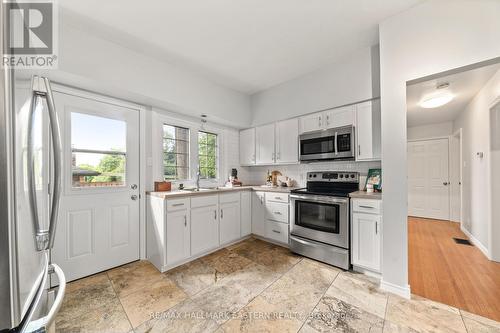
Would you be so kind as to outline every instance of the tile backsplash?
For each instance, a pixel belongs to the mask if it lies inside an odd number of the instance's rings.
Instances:
[[[269,166],[238,167],[241,172],[239,172],[240,178],[245,184],[264,184],[266,180],[267,171],[279,170],[283,175],[278,178],[283,181],[285,177],[289,177],[295,180],[297,186],[304,187],[306,183],[306,176],[307,172],[316,171],[354,171],[360,173],[360,187],[364,187],[369,168],[381,168],[381,162],[379,161],[362,162],[346,161],[340,161],[334,162],[331,161],[327,162],[317,162],[293,165]]]

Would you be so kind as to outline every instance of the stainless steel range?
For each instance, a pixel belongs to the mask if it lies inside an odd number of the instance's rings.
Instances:
[[[307,177],[307,188],[291,191],[290,249],[294,252],[347,270],[350,266],[350,252],[349,193],[359,190],[359,173],[355,172],[308,172]]]

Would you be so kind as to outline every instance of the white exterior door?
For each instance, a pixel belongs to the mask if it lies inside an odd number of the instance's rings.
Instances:
[[[56,92],[54,97],[62,131],[63,167],[63,193],[61,199],[57,232],[51,260],[60,265],[70,281],[139,259],[139,111],[86,98]]]
[[[446,220],[450,219],[449,198],[449,147],[448,139],[438,139],[434,140],[408,142],[408,215],[413,216]]]

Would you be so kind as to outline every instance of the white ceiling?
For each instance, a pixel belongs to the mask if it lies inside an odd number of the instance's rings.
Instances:
[[[170,62],[190,68],[220,84],[248,94],[262,90],[307,73],[347,56],[362,48],[378,44],[378,22],[409,8],[423,0],[212,0],[208,1],[174,0],[58,0],[59,4],[86,29],[107,37],[130,48]]]
[[[500,68],[500,64],[495,64],[489,66],[483,67],[454,74],[411,85],[407,87],[407,123],[408,127],[433,124],[446,122],[455,120],[459,115],[479,91],[487,82]],[[450,84],[448,88],[455,97],[452,101],[438,108],[426,109],[419,106],[421,99],[436,90],[436,85],[446,82]]]

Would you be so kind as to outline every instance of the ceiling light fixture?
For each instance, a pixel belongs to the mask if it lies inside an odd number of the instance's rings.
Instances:
[[[444,105],[448,103],[455,97],[448,89],[450,83],[446,82],[437,85],[436,87],[437,91],[426,96],[420,101],[419,105],[423,108],[436,108]]]

